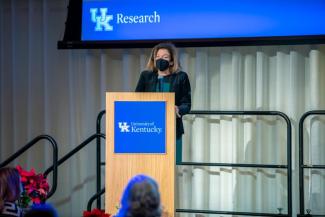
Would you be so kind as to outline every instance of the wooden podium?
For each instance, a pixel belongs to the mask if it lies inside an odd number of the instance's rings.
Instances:
[[[124,92],[110,92],[106,94],[106,177],[105,186],[106,190],[105,195],[105,212],[116,215],[124,189],[131,177],[138,174],[145,174],[152,177],[158,182],[163,210],[169,217],[174,217],[175,207],[175,145],[175,104],[174,93],[146,93]],[[144,104],[147,102],[161,102],[165,108],[164,118],[165,116],[165,128],[164,133],[165,153],[116,153],[117,148],[115,146],[116,139],[115,136],[119,133],[119,138],[124,135],[131,135],[114,131],[131,130],[128,128],[118,128],[120,123],[115,122],[117,118],[115,109],[118,109],[117,104],[132,102],[139,102]],[[128,106],[128,109],[133,112],[133,116],[143,115],[144,111],[140,110],[132,106]],[[134,122],[126,122],[121,123],[121,127],[123,123],[126,127]],[[150,125],[156,124],[151,121]],[[134,139],[132,143],[137,143]],[[124,144],[131,146],[133,144]]]

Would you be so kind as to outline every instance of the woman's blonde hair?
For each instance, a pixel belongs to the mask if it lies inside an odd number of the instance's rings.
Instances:
[[[177,73],[181,68],[178,57],[178,55],[176,47],[171,43],[160,43],[153,48],[151,52],[150,57],[147,64],[147,68],[150,70],[154,71],[158,71],[158,70],[155,66],[155,58],[157,54],[157,52],[161,49],[167,49],[170,54],[170,61],[172,61],[174,63],[168,67],[171,73]]]
[[[5,167],[7,168],[0,168],[0,212],[1,212],[4,206],[4,201],[13,202],[19,199],[21,192],[20,186],[21,186],[19,173],[17,169],[9,167]]]

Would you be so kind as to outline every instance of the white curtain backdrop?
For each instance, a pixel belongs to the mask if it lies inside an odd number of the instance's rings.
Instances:
[[[71,150],[95,132],[97,114],[105,107],[105,91],[133,91],[140,73],[144,67],[151,49],[57,50],[56,45],[63,37],[68,0],[0,0],[0,161],[4,160],[37,135],[48,134],[54,137],[59,145],[59,158]],[[189,75],[192,88],[193,110],[276,110],[286,113],[292,122],[293,190],[293,212],[295,216],[299,210],[298,185],[298,122],[303,112],[314,109],[325,109],[325,45],[297,45],[290,46],[211,47],[207,48],[179,48],[182,67]],[[286,130],[284,121],[280,118],[248,116],[199,116],[189,115],[184,117],[186,133],[183,140],[183,160],[197,162],[286,164]],[[250,212],[265,212],[278,213],[278,208],[287,213],[287,170],[273,169],[214,167],[178,167],[178,195],[177,208],[203,209]],[[58,188],[54,196],[49,200],[58,210],[61,216],[81,216],[89,199],[95,192],[95,143],[92,143],[59,168]],[[305,128],[305,153],[306,163],[325,164],[325,118],[314,117],[307,120]],[[305,171],[306,208],[311,209],[314,214],[325,213],[325,175],[322,170]],[[49,144],[41,142],[10,165],[14,166],[20,164],[27,169],[34,167],[38,172],[42,172],[51,165],[52,153]],[[194,216],[188,213],[181,216]]]

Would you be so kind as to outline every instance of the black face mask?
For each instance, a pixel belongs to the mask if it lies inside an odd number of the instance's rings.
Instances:
[[[164,59],[157,59],[156,62],[156,67],[161,71],[165,71],[169,66],[169,61],[168,61]]]

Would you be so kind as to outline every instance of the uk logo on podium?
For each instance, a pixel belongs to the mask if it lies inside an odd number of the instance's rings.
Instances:
[[[114,121],[114,153],[158,153],[156,154],[166,153],[166,102],[162,101],[146,101],[142,102],[128,101],[117,101],[114,105],[115,112]]]
[[[118,125],[120,129],[120,132],[129,132],[129,127],[131,126],[126,123],[128,122],[118,122]]]

